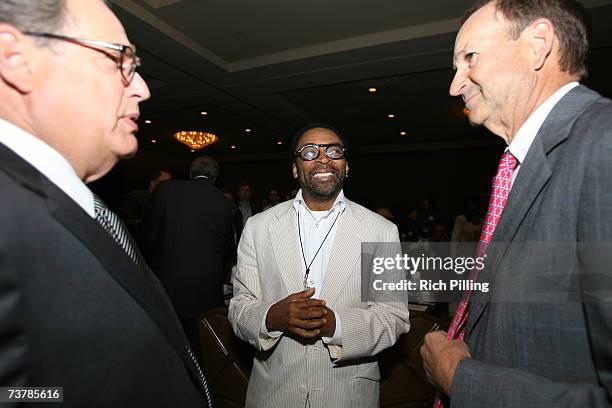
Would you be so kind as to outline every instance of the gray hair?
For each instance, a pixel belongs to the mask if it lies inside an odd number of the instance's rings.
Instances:
[[[198,176],[206,176],[214,182],[217,178],[219,174],[219,164],[213,157],[209,156],[201,156],[194,159],[191,164],[190,169],[191,178]]]
[[[58,32],[64,25],[67,12],[65,0],[0,0],[0,23],[6,23],[12,25],[23,32],[31,31],[34,32]]]

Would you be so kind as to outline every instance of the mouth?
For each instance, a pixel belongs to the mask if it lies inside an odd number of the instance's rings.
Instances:
[[[468,96],[464,96],[463,99],[465,106],[469,109],[470,109],[469,102],[473,100],[480,92],[475,92]]]
[[[128,125],[132,130],[132,132],[137,132],[139,129],[137,122],[139,118],[139,113],[131,113],[133,114],[124,115],[126,116],[122,117],[123,121],[128,124]]]
[[[327,172],[318,172],[314,173],[312,177],[315,179],[325,179],[330,178],[335,176],[335,173],[334,173],[330,171],[325,171]]]
[[[318,181],[325,182],[336,180],[339,177],[338,172],[336,169],[330,166],[314,168],[310,174],[311,179]]]

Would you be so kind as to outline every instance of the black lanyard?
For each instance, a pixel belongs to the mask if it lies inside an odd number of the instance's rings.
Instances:
[[[300,243],[301,250],[306,270],[304,277],[304,289],[308,289],[307,281],[312,264],[320,251],[323,245],[330,233],[339,217],[344,211],[339,212],[316,252],[311,261],[307,263],[303,246],[301,235],[300,213],[300,209],[298,206],[297,213],[298,231]]]

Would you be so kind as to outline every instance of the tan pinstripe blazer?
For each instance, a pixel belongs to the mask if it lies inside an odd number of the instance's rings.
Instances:
[[[307,343],[291,335],[272,338],[261,332],[262,323],[268,307],[292,293],[304,290],[301,276],[300,253],[296,216],[290,200],[250,218],[245,226],[238,250],[238,269],[234,282],[234,296],[229,305],[229,319],[237,336],[253,345],[257,350],[247,392],[247,407],[322,407],[377,407],[379,403],[379,370],[375,355],[382,350],[393,345],[401,334],[409,330],[409,316],[407,303],[385,303],[361,302],[360,281],[360,258],[361,242],[399,242],[398,232],[395,225],[376,214],[353,202],[346,200],[346,209],[340,220],[320,297],[340,316],[342,328],[342,346],[328,346],[320,340]],[[341,358],[333,360],[331,354],[341,353]]]

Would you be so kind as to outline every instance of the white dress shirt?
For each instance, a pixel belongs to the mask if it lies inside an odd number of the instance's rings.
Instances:
[[[570,90],[579,85],[575,80],[561,87],[533,112],[519,129],[507,149],[511,152],[518,162],[512,176],[512,185],[513,185],[522,164],[540,128],[549,114],[562,97],[566,95]]]
[[[330,210],[324,211],[311,211],[303,200],[302,190],[300,189],[293,201],[293,207],[296,212],[296,218],[299,214],[299,231],[298,240],[301,235],[301,251],[299,255],[301,267],[300,281],[304,280],[307,264],[310,268],[306,284],[310,288],[315,288],[315,294],[311,297],[316,299],[320,295],[327,267],[331,254],[337,229],[346,206],[343,191],[340,191]],[[336,325],[333,337],[321,337],[326,344],[342,345],[342,329],[339,315],[334,311]],[[279,337],[282,333],[277,331],[267,332],[264,316],[263,332],[271,337]]]
[[[87,187],[78,177],[74,169],[62,155],[50,146],[41,140],[9,122],[0,118],[0,142],[34,167],[65,193],[93,218],[95,218],[94,201],[92,192]]]

